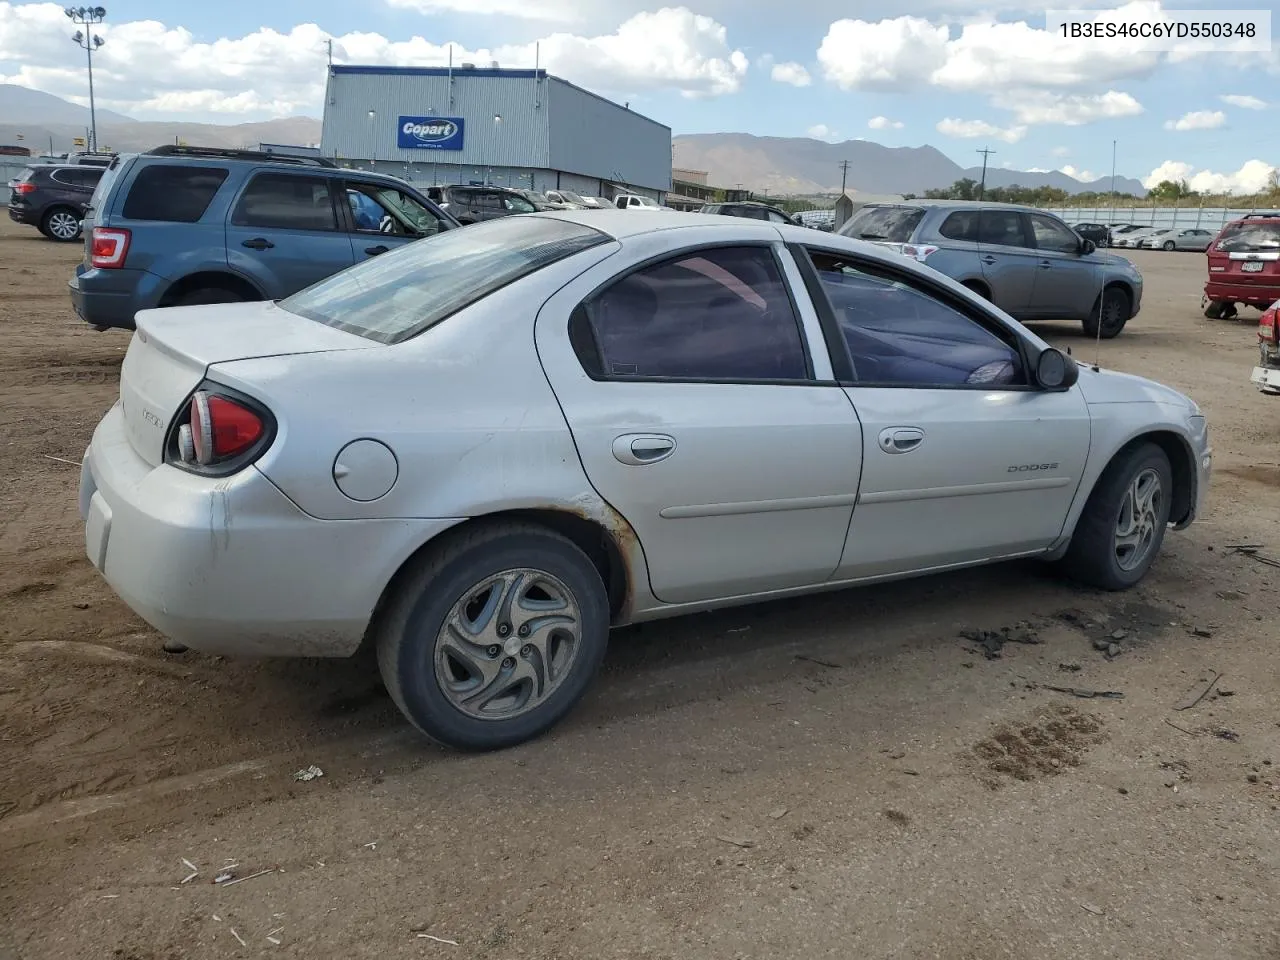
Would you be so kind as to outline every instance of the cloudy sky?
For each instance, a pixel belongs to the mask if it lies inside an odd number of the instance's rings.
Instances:
[[[322,111],[326,39],[332,38],[335,62],[442,65],[452,43],[456,59],[531,68],[538,42],[543,66],[557,75],[620,100],[684,133],[742,131],[763,135],[873,140],[890,145],[933,144],[964,165],[980,162],[975,150],[990,146],[994,164],[1024,169],[1060,169],[1086,179],[1110,174],[1112,139],[1119,140],[1119,173],[1148,180],[1185,175],[1197,189],[1256,191],[1280,156],[1280,52],[1209,56],[1151,52],[1120,44],[1057,41],[1029,0],[696,0],[677,7],[631,0],[242,0],[180,5],[168,0],[117,0],[109,9],[95,75],[98,103],[141,119],[192,119],[224,123]],[[0,1],[0,78],[87,103],[85,75],[60,3]],[[1278,0],[1166,0],[1162,9],[1255,7],[1273,10]],[[1127,12],[1160,12],[1160,2],[1139,0]],[[1060,0],[1054,7],[1100,7],[1091,0]]]

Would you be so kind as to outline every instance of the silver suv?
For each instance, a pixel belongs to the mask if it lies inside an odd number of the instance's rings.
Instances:
[[[1116,337],[1141,307],[1143,280],[1137,268],[1124,257],[1097,251],[1094,243],[1079,236],[1059,218],[1033,208],[1007,204],[945,200],[914,200],[893,204],[870,204],[861,208],[839,231],[842,235],[878,243],[898,250],[967,286],[1018,320],[1068,319],[1081,322],[1087,336]]]

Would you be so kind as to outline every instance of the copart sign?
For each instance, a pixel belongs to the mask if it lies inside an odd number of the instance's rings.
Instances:
[[[399,116],[398,121],[398,147],[402,149],[462,150],[464,141],[464,118]]]

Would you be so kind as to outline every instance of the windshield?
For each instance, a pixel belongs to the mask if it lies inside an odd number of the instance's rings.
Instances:
[[[908,243],[926,211],[917,207],[887,206],[864,206],[839,231],[840,235],[859,239],[888,241],[896,243]]]
[[[639,197],[638,199],[641,206],[650,207],[658,207],[658,204],[653,199],[646,197]]]
[[[609,236],[582,225],[537,217],[504,217],[409,244],[340,272],[280,302],[282,308],[300,316],[386,344],[404,341],[508,284],[553,263],[609,241]]]
[[[585,202],[582,197],[572,192],[561,190],[559,193],[562,199],[571,203],[585,205]]]
[[[1280,249],[1280,223],[1245,223],[1231,224],[1225,229],[1217,246],[1219,250],[1227,252],[1268,251]]]

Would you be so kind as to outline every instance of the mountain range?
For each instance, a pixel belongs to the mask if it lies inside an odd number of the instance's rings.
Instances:
[[[847,188],[866,193],[923,193],[926,189],[946,187],[963,178],[981,179],[981,167],[963,168],[933,146],[889,147],[863,139],[834,143],[807,138],[763,137],[742,133],[680,135],[673,138],[675,166],[708,172],[710,183],[721,186],[745,185],[748,189],[772,195],[835,193],[841,189],[841,162],[848,161]],[[1085,183],[1059,171],[1035,172],[988,167],[985,180],[988,186],[1056,187],[1071,193],[1110,190],[1110,177]],[[1145,187],[1136,179],[1116,177],[1115,189],[1123,193],[1145,194]]]
[[[847,187],[865,193],[923,193],[926,189],[946,187],[965,177],[980,179],[981,167],[963,168],[933,146],[891,148],[864,139],[835,143],[806,138],[763,137],[744,133],[684,134],[673,138],[674,166],[708,172],[710,184],[730,187],[740,184],[754,191],[771,195],[834,193],[841,188],[841,163],[848,160]],[[321,120],[309,117],[290,117],[260,122],[225,125],[182,122],[143,122],[110,110],[97,109],[99,146],[123,152],[143,150],[179,140],[194,145],[222,147],[252,147],[259,143],[312,144],[320,140]],[[13,84],[0,84],[0,144],[23,144],[38,153],[51,148],[55,154],[74,150],[73,138],[84,137],[90,114],[87,108],[52,95]],[[1029,172],[989,166],[986,177],[988,186],[1058,187],[1070,193],[1109,190],[1110,178],[1085,183],[1059,171]],[[1117,177],[1116,190],[1142,195],[1145,191],[1139,180]]]

